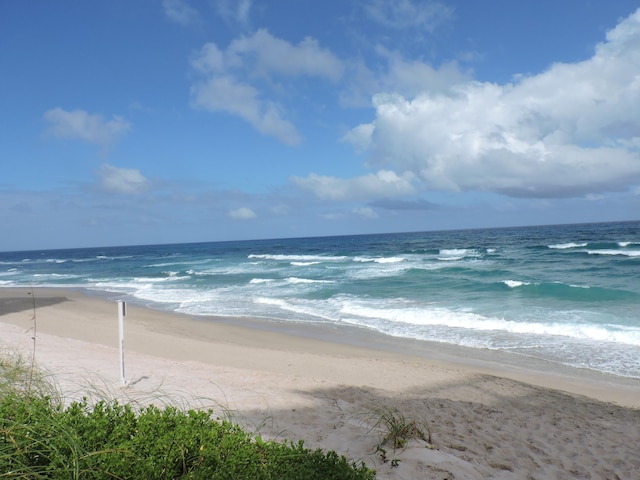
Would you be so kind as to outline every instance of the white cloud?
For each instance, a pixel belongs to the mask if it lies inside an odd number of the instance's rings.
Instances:
[[[362,124],[347,132],[343,137],[342,140],[351,144],[357,152],[363,152],[370,148],[371,144],[371,139],[375,128],[375,124]]]
[[[503,85],[475,82],[456,85],[451,91],[437,93],[427,90],[420,94],[380,93],[374,97],[375,119],[352,130],[345,138],[359,148],[369,144],[369,167],[411,173],[420,180],[423,189],[491,191],[515,196],[534,197],[558,197],[584,195],[595,192],[622,190],[640,181],[640,66],[640,9],[607,34],[607,41],[598,46],[592,58],[573,64],[555,64],[542,74],[521,78],[516,83]]]
[[[215,43],[206,43],[201,49],[198,55],[194,57],[191,63],[194,68],[204,74],[223,73],[225,68],[225,53],[219,49]]]
[[[188,4],[186,0],[163,0],[162,3],[165,15],[172,21],[184,27],[187,27],[200,21],[200,16],[198,12]]]
[[[252,4],[252,0],[218,0],[214,3],[218,13],[229,24],[237,23],[245,26],[249,24],[249,20]]]
[[[343,212],[328,212],[320,215],[320,217],[326,220],[334,221],[338,220],[342,220],[348,216]]]
[[[374,20],[384,26],[396,29],[416,28],[423,29],[432,32],[443,22],[451,18],[454,9],[438,1],[431,1],[421,2],[409,0],[369,0],[363,4],[363,6],[368,15]]]
[[[249,20],[250,11],[252,6],[252,0],[239,0],[237,3],[236,18],[239,22],[243,24],[247,24]]]
[[[381,170],[376,173],[350,179],[343,179],[334,177],[312,174],[305,178],[297,177],[291,177],[291,181],[303,190],[310,191],[320,198],[335,201],[351,199],[360,199],[409,195],[415,193],[415,189],[413,185],[414,175],[409,172],[400,176],[393,171]]]
[[[292,76],[299,76],[303,75],[323,77],[336,82],[343,74],[343,63],[327,50],[321,48],[315,39],[307,37],[296,45],[290,43],[282,39],[272,36],[266,29],[261,29],[248,37],[241,37],[233,41],[227,49],[227,54],[232,58],[242,58],[242,63],[247,63],[254,59],[255,65],[254,70],[261,74],[269,75],[273,73]]]
[[[136,169],[119,168],[108,164],[103,164],[99,170],[99,174],[102,188],[107,192],[123,194],[137,194],[146,191],[150,188],[150,181],[142,175],[140,171]]]
[[[119,116],[113,116],[112,120],[106,121],[100,114],[90,114],[83,110],[67,111],[58,107],[45,112],[43,117],[49,124],[47,129],[47,133],[58,138],[67,138],[78,139],[103,146],[108,146],[130,129],[130,124]]]
[[[278,93],[272,89],[273,82],[263,80],[276,76],[283,81],[300,76],[321,77],[335,82],[342,74],[343,64],[327,50],[322,49],[314,39],[307,38],[295,45],[273,36],[265,30],[259,30],[252,35],[235,39],[224,52],[214,43],[205,44],[199,53],[192,61],[192,66],[204,75],[203,79],[193,85],[191,89],[192,107],[215,111],[223,111],[240,117],[263,134],[272,136],[289,145],[296,145],[302,140],[294,125],[287,118],[286,108],[280,103],[267,97]]]
[[[462,71],[456,62],[447,62],[436,68],[427,63],[419,61],[409,61],[403,58],[399,52],[391,51],[381,46],[377,46],[375,50],[379,56],[387,61],[388,69],[386,73],[381,76],[380,85],[381,91],[393,92],[408,96],[413,97],[425,92],[433,94],[448,93],[458,85],[466,83],[470,80],[469,74]]]
[[[211,111],[223,111],[238,116],[249,123],[261,133],[266,135],[270,135],[289,145],[295,145],[300,143],[300,137],[294,125],[282,117],[281,108],[277,104],[261,99],[258,91],[251,85],[239,82],[230,76],[220,75],[211,77],[207,80],[192,88],[193,105]]]
[[[229,216],[234,219],[246,220],[256,218],[256,213],[251,209],[246,207],[242,207],[237,209],[232,210],[229,212]]]
[[[416,199],[410,200],[385,198],[373,201],[371,204],[375,207],[389,210],[402,211],[407,211],[411,210],[416,211],[428,211],[436,208],[436,204],[435,204],[423,199]]]
[[[351,68],[352,77],[345,90],[340,93],[340,100],[343,105],[361,107],[370,106],[372,97],[376,94],[382,92],[389,92],[412,98],[429,91],[432,95],[449,94],[457,87],[468,83],[471,79],[470,73],[462,70],[456,62],[444,63],[437,68],[425,62],[413,60],[407,60],[398,52],[389,50],[381,46],[376,46],[375,52],[384,62],[384,68],[380,71],[374,72],[363,63],[355,64]]]
[[[353,213],[357,215],[365,218],[372,219],[378,218],[378,214],[377,213],[373,208],[369,207],[360,207],[362,208],[357,208],[353,210]]]
[[[269,210],[272,214],[277,215],[286,215],[290,213],[291,211],[291,206],[286,204],[282,204],[273,205],[269,207]]]

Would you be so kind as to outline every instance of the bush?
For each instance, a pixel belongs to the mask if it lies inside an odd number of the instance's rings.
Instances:
[[[18,393],[4,392],[0,402],[0,478],[61,479],[216,479],[325,479],[366,480],[375,478],[375,473],[362,465],[356,465],[334,452],[312,451],[304,447],[302,442],[279,443],[255,438],[230,422],[214,418],[211,411],[182,411],[174,407],[158,408],[150,405],[137,412],[127,405],[103,401],[91,406],[86,401],[73,403],[65,409],[48,397],[29,397]]]

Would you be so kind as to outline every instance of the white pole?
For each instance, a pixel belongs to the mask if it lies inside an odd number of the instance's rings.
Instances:
[[[119,334],[120,357],[121,375],[121,381],[123,386],[126,385],[125,372],[124,349],[124,317],[126,314],[126,303],[120,299],[118,302]]]

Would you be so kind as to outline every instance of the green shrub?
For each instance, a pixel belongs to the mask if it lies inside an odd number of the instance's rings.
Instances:
[[[375,478],[375,473],[362,465],[356,465],[334,452],[312,451],[304,447],[302,442],[277,443],[256,438],[230,422],[214,418],[211,411],[182,411],[174,407],[159,408],[150,406],[136,412],[128,405],[102,401],[90,407],[86,400],[63,408],[49,397],[26,397],[20,394],[5,392],[0,401],[0,478],[59,479],[208,479],[327,479],[366,480]]]

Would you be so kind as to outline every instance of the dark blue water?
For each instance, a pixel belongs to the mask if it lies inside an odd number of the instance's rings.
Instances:
[[[355,325],[393,336],[507,351],[624,376],[640,378],[640,222],[617,223],[293,239],[0,253],[0,286],[44,286],[79,287],[128,295],[155,307],[197,315],[258,318],[297,322]]]

